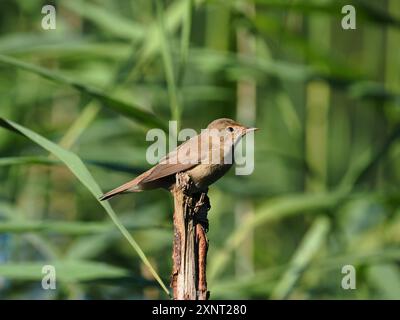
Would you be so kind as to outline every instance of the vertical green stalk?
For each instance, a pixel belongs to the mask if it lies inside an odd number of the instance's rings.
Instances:
[[[189,51],[190,45],[191,27],[192,19],[192,14],[193,0],[187,0],[184,16],[182,27],[181,35],[180,56],[181,58],[180,69],[178,77],[178,82],[181,86],[184,75],[184,71],[185,71],[188,58]]]
[[[239,122],[249,126],[255,126],[256,114],[256,81],[250,78],[246,78],[238,80],[237,87],[237,119]],[[254,232],[251,230],[245,240],[237,247],[235,255],[235,269],[236,275],[240,278],[243,274],[250,275],[254,273],[253,257],[254,247]],[[236,32],[237,48],[237,52],[241,57],[245,56],[248,60],[256,56],[256,39],[245,27],[239,26]],[[246,222],[254,218],[254,206],[251,200],[243,199],[238,201],[235,207],[235,224],[238,229]],[[243,8],[244,14],[252,18],[255,14],[255,7],[253,3],[249,1]]]
[[[206,9],[205,41],[204,46],[209,49],[213,50],[224,51],[228,51],[229,47],[230,21],[230,12],[229,7],[221,4],[211,2],[207,4]]]
[[[305,157],[308,164],[311,169],[311,174],[307,177],[306,184],[306,191],[311,192],[320,192],[325,191],[327,183],[328,157],[329,112],[331,93],[330,87],[326,82],[320,81],[311,81],[306,88],[306,115],[305,136],[306,140],[305,149]],[[309,22],[309,40],[313,47],[320,48],[324,52],[329,52],[331,44],[331,21],[322,16],[311,16]],[[309,232],[310,233],[319,228],[324,230],[321,236],[315,239],[316,243],[314,245],[316,249],[324,243],[329,230],[329,226],[321,217],[312,222]],[[299,279],[302,274],[298,274]]]
[[[331,93],[328,84],[322,81],[313,81],[306,85],[306,107],[305,144],[305,158],[311,170],[311,174],[306,179],[306,183],[305,187],[307,192],[321,192],[326,189],[327,177],[327,166],[328,122],[329,109]],[[305,271],[312,259],[324,243],[329,231],[329,220],[325,217],[320,217],[313,221],[311,226],[293,256],[289,267],[277,284],[272,293],[271,297],[275,299],[281,299],[288,298]],[[309,22],[309,39],[312,45],[320,48],[327,53],[330,47],[331,35],[330,21],[323,17],[317,16],[311,16]]]
[[[327,177],[327,153],[328,121],[329,107],[331,95],[330,87],[326,82],[317,80],[307,84],[306,89],[306,121],[305,136],[306,141],[305,150],[305,158],[311,170],[314,174],[308,176],[306,183],[306,188],[310,191],[324,191]],[[331,35],[330,20],[323,16],[309,16],[309,42],[313,47],[320,48],[324,52],[329,52],[331,39]]]
[[[384,83],[387,90],[395,92],[400,92],[400,57],[399,53],[400,33],[399,28],[392,28],[388,27],[386,31],[386,51],[385,60]],[[384,110],[386,114],[386,118],[391,126],[400,123],[400,103],[398,102],[386,103]],[[388,12],[395,16],[400,16],[400,1],[396,0],[388,0]]]
[[[163,11],[164,9],[160,0],[156,0],[156,6],[158,25],[158,29],[160,37],[161,45],[161,51],[163,60],[164,68],[168,89],[169,98],[172,120],[176,120],[178,124],[177,131],[179,132],[181,114],[181,110],[179,105],[177,89],[172,57],[171,52],[167,38],[164,21],[164,15]],[[176,131],[175,135],[178,133]]]
[[[271,295],[271,299],[287,299],[298,280],[320,248],[321,244],[323,244],[329,231],[329,219],[325,217],[319,217],[314,222],[305,235],[298,247],[292,258],[288,268],[274,289]]]

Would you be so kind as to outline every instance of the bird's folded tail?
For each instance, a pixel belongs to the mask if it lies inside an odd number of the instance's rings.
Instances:
[[[104,194],[100,197],[99,198],[100,201],[106,200],[116,195],[121,194],[128,192],[138,192],[142,190],[139,187],[140,177],[138,177]]]

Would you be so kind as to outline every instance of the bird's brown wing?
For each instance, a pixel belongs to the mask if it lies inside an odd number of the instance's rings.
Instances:
[[[134,179],[106,193],[100,197],[100,200],[106,200],[118,194],[129,192],[135,192],[142,191],[141,185],[142,187],[147,183],[184,171],[188,170],[198,164],[201,157],[196,149],[196,143],[201,140],[198,135],[185,142],[161,159],[159,163],[150,169]]]
[[[139,186],[138,185],[143,178],[148,172],[147,171],[145,172],[136,178],[112,190],[102,195],[99,199],[101,201],[106,200],[118,194],[121,194],[127,192],[127,190],[133,189],[135,186]],[[136,191],[141,191],[139,190],[138,190]]]
[[[188,170],[200,163],[201,157],[198,146],[199,146],[200,136],[196,136],[186,141],[168,154],[163,158],[160,161],[157,165],[153,167],[149,173],[140,183],[145,183],[176,174],[176,173]]]
[[[215,157],[217,161],[220,160],[220,153],[225,151],[223,151],[220,144],[216,143],[211,143],[209,132],[204,132],[201,134],[193,137],[186,141],[164,157],[160,161],[156,166],[152,168],[148,175],[139,182],[144,183],[156,180],[167,176],[176,174],[176,173],[188,170],[205,161],[212,161],[210,156]]]

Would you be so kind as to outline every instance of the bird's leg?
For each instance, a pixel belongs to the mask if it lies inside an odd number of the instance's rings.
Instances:
[[[179,172],[181,173],[177,173],[176,178],[176,186],[178,186],[185,194],[189,195],[195,191],[195,186],[193,182],[188,174],[184,172]]]

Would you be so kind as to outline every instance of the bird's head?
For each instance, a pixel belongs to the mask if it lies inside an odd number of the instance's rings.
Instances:
[[[228,137],[232,137],[234,141],[237,141],[246,134],[250,132],[252,132],[258,130],[258,128],[247,127],[238,123],[231,119],[227,118],[223,118],[212,121],[208,126],[207,129],[212,130],[218,130],[220,134],[220,136]]]

